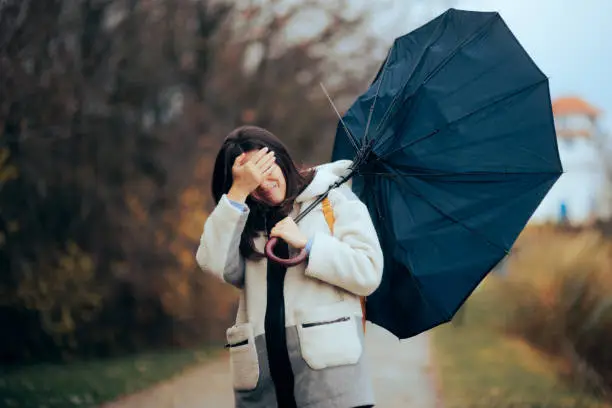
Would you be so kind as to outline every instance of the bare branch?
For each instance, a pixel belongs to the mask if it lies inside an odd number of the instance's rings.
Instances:
[[[0,26],[3,27],[4,35],[0,39],[0,50],[4,49],[11,41],[15,33],[20,29],[26,18],[29,11],[31,0],[0,0]],[[12,21],[6,21],[11,19],[10,14],[15,14],[15,9],[18,9],[16,15]]]

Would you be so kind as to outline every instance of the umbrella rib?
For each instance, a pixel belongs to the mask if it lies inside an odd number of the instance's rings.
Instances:
[[[430,301],[423,290],[422,286],[420,282],[416,277],[413,272],[413,268],[406,265],[407,267],[408,274],[413,283],[415,288],[416,288],[417,292],[424,303],[428,305],[432,310],[436,310],[442,313],[445,317],[445,318],[451,315],[442,307],[436,302]],[[414,220],[414,216],[412,216],[411,212],[408,210],[411,219]]]
[[[490,25],[491,25],[496,18],[496,16],[492,16],[468,38],[454,48],[449,54],[425,79],[415,90],[412,95],[416,94],[431,77],[448,63],[452,58],[460,49],[469,44],[480,36],[482,31],[483,31]],[[377,131],[381,129],[385,124],[389,117],[390,113],[398,98],[403,92],[398,92],[391,102],[380,123],[377,127]],[[432,43],[430,42],[419,58],[408,78],[411,78],[418,65],[421,63],[426,51],[431,47]],[[402,88],[406,87],[409,81],[407,81]],[[433,39],[433,32],[432,37]]]
[[[470,117],[482,111],[482,110],[490,108],[515,96],[523,92],[536,87],[542,83],[548,81],[548,78],[544,78],[534,83],[521,88],[516,91],[502,97],[490,104],[480,107],[469,113],[446,124],[442,129],[446,129],[453,125]],[[410,147],[439,133],[441,129],[437,129],[427,135],[400,146],[380,157],[387,157],[399,151]]]
[[[482,237],[485,241],[503,251],[504,253],[509,254],[509,250],[500,245],[499,245],[477,230],[468,226],[459,220],[443,211],[417,191],[408,184],[405,179],[401,177],[397,177],[395,180],[399,181],[403,185],[428,204],[435,210],[439,213],[446,218],[459,225],[471,232]],[[385,165],[391,172],[395,173],[395,170],[389,166]]]
[[[477,79],[481,78],[493,71],[501,66],[508,64],[508,59],[503,59],[488,67],[484,71],[476,72],[474,76],[469,78],[452,91],[446,94],[446,98],[453,96],[462,91],[471,84]]]
[[[518,146],[519,149],[524,151],[526,153],[534,156],[549,164],[554,165],[557,163],[554,163],[550,160],[544,156],[535,152],[528,150],[525,148],[521,146]]]
[[[485,139],[477,141],[473,141],[469,143],[464,143],[460,145],[448,146],[447,148],[433,152],[429,154],[423,154],[418,157],[422,158],[425,157],[429,157],[433,155],[439,155],[443,153],[447,153],[455,150],[464,149],[469,146],[471,146],[494,141],[515,135],[520,132],[528,130],[522,129],[517,129],[515,130],[495,135],[495,137]],[[551,162],[549,160],[545,159],[545,161]],[[544,124],[542,124],[538,126],[544,126]],[[532,127],[538,127],[537,125]],[[548,126],[546,123],[545,126]]]
[[[357,141],[353,134],[351,133],[343,119],[341,115],[337,109],[331,98],[322,82],[320,82],[320,85],[327,98],[339,119],[355,151],[359,151],[359,149]]]
[[[389,116],[391,111],[397,100],[402,93],[403,89],[405,89],[408,84],[409,80],[423,60],[423,58],[427,52],[433,44],[433,40],[436,35],[441,35],[442,33],[437,30],[441,27],[437,25],[436,29],[432,33],[427,43],[429,45],[423,49],[413,67],[409,75],[407,75],[408,80],[402,86],[400,91],[398,91],[391,101],[380,122],[376,129],[378,132],[385,123]]]
[[[437,302],[430,301],[428,297],[424,295],[421,282],[417,279],[410,268],[408,268],[409,275],[414,283],[416,289],[424,303],[425,303],[431,308],[440,312],[444,315],[446,320],[452,319],[453,313],[448,311]],[[404,184],[410,191],[412,191],[439,212],[439,213],[465,228],[471,232],[475,231],[459,221],[454,219],[439,209],[428,200],[424,199],[425,198],[408,185]],[[498,248],[503,250],[506,255],[510,255],[510,249],[507,250],[494,243],[489,239],[488,239],[482,234],[477,234],[484,237],[487,242]],[[487,268],[487,272],[482,273],[482,277],[486,276],[489,272],[497,263],[497,262]],[[465,298],[469,297],[469,293]],[[465,299],[461,302],[464,303]]]
[[[363,139],[365,144],[367,142],[367,138],[374,110],[379,94],[386,70],[390,58],[387,58],[384,63],[377,89],[375,94],[374,99],[370,108]]]
[[[484,35],[484,31],[491,26],[498,20],[499,22],[498,15],[493,15],[480,27],[467,39],[452,50],[446,58],[442,61],[440,63],[435,69],[431,71],[419,86],[421,88],[437,73],[448,64],[451,60],[459,51],[461,49],[475,40]]]
[[[432,76],[446,65],[450,59],[456,52],[454,52],[443,62],[442,62],[440,66],[431,74],[427,76],[422,85],[428,82]],[[474,81],[474,78],[471,78],[459,87],[452,92],[446,95],[447,98],[458,92],[467,86]],[[480,77],[491,71],[495,68],[506,63],[505,61],[499,61],[499,62],[480,73],[475,77]],[[425,139],[434,135],[434,134],[439,132],[439,128],[428,134],[420,139]],[[414,92],[413,96],[418,95],[419,91],[423,89],[420,85],[419,88]]]
[[[452,314],[447,312],[447,311],[435,302],[430,301],[424,292],[421,284],[412,271],[411,267],[405,266],[409,277],[413,283],[416,290],[423,302],[429,306],[432,310],[436,310],[447,318],[452,317]],[[384,224],[380,226],[388,231],[388,228]],[[410,218],[414,220],[414,216],[409,212]],[[379,211],[379,206],[375,205],[376,210]]]
[[[548,183],[551,181],[549,180],[542,180],[542,181],[532,187],[532,190],[541,186],[543,184]],[[511,251],[509,248],[508,250],[504,250],[507,256],[508,255],[509,255]],[[470,229],[462,223],[458,223],[461,225],[465,227],[469,230],[472,231],[472,229]],[[525,195],[531,191],[531,190],[523,192],[523,195]],[[517,196],[519,197],[515,197],[515,199],[519,199],[523,197],[521,196]],[[509,200],[505,205],[508,206],[509,204]],[[441,210],[440,213],[444,214]],[[412,192],[415,189],[411,189]],[[429,200],[428,203],[430,203]],[[490,242],[490,240],[487,241]]]

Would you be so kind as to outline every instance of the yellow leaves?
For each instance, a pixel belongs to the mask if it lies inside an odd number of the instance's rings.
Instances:
[[[189,213],[193,216],[191,218],[185,217],[181,217],[178,227],[179,231],[178,232],[192,242],[197,242],[202,234],[202,229],[205,221],[208,214],[203,211],[196,211],[198,210]]]
[[[552,308],[564,300],[563,287],[570,278],[577,276],[584,278],[593,283],[598,281],[604,277],[609,267],[608,243],[600,234],[588,231],[578,234],[567,234],[551,229],[538,231],[533,230],[523,235],[518,253],[512,258],[510,263],[511,271],[509,279],[513,283],[529,289],[538,297],[543,305]]]
[[[189,282],[185,281],[181,281],[175,288],[175,293],[176,291],[177,295],[183,298],[186,298],[190,296],[190,287]]]
[[[10,152],[8,148],[0,148],[0,183],[4,183],[9,181],[18,177],[18,172],[17,167],[8,163],[10,156]]]
[[[10,155],[10,149],[3,147],[0,150],[0,190],[2,184],[14,179],[18,178],[18,172],[17,167],[9,163]],[[19,231],[20,227],[18,221],[8,221],[6,225],[6,230],[9,234],[14,233]],[[6,234],[4,232],[0,232],[0,249],[6,244],[7,238]]]
[[[0,170],[0,182],[3,183],[17,178],[18,176],[18,172],[16,167],[12,165],[6,165],[8,166],[1,167]]]
[[[225,316],[231,313],[235,293],[223,283],[217,282],[199,271],[195,259],[197,245],[202,233],[204,224],[208,215],[207,206],[211,198],[208,178],[211,167],[210,157],[204,157],[197,163],[193,176],[193,184],[182,191],[178,198],[180,212],[169,215],[165,221],[173,226],[173,230],[165,233],[160,232],[155,234],[156,242],[172,253],[178,263],[178,268],[165,271],[156,286],[165,311],[178,318],[193,318],[193,316]]]
[[[192,303],[194,299],[191,280],[189,274],[181,273],[166,273],[163,278],[164,282],[162,286],[164,288],[164,292],[161,297],[164,310],[174,316],[179,317],[186,317],[190,315],[192,311]]]
[[[147,212],[137,196],[129,193],[126,197],[126,203],[129,210],[138,222],[145,222],[148,218]]]
[[[201,205],[204,200],[203,194],[200,189],[192,186],[186,189],[181,195],[179,201],[181,206],[186,207],[191,207]]]
[[[16,221],[10,221],[8,222],[7,223],[7,231],[10,233],[14,233],[19,231],[20,227],[18,222]]]
[[[202,190],[196,187],[189,187],[180,195],[180,201],[181,211],[179,216],[178,229],[178,233],[192,242],[197,242],[201,235],[204,223],[208,214],[204,208],[206,202],[206,198]]]
[[[195,265],[195,255],[194,251],[182,248],[177,255],[177,257],[181,266],[186,269],[190,269],[194,267]]]
[[[62,304],[59,308],[59,319],[55,314],[50,311],[44,311],[41,318],[43,325],[47,332],[56,333],[56,334],[69,333],[73,331],[75,327],[75,323],[71,311],[68,306]]]
[[[187,271],[191,271],[195,266],[195,255],[194,244],[199,241],[204,223],[208,214],[204,209],[205,200],[206,198],[203,192],[199,189],[195,187],[189,187],[179,197],[180,206],[179,221],[175,222],[176,230],[174,234],[172,234],[175,238],[171,241],[169,248],[171,252],[176,258],[181,268]],[[161,233],[155,237],[158,242],[164,242],[165,238]]]
[[[60,270],[65,271],[65,276],[80,282],[85,282],[90,280],[93,278],[94,270],[94,265],[92,259],[85,253],[73,242],[68,242],[67,247],[66,254],[60,257],[59,262]]]
[[[17,288],[16,295],[16,300],[27,308],[40,312],[42,326],[50,333],[55,333],[59,334],[72,332],[76,324],[75,319],[87,319],[92,317],[102,305],[102,294],[95,281],[94,266],[93,260],[86,252],[82,251],[76,243],[68,242],[65,250],[54,255],[55,260],[35,271],[26,267]]]

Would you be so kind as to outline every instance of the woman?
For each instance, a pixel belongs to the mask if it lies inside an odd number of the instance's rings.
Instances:
[[[320,204],[297,225],[292,219],[347,172],[351,161],[339,161],[303,172],[299,171],[281,142],[266,129],[245,125],[228,134],[216,159],[213,175],[212,190],[216,206],[206,221],[196,257],[200,267],[242,290],[235,326],[226,330],[237,408],[303,407],[314,408],[337,408],[370,407],[374,404],[373,392],[363,355],[363,337],[360,297],[370,295],[380,284],[383,266],[382,252],[367,208],[352,192],[348,183],[332,190],[328,197],[335,219],[332,233],[325,218]],[[281,238],[274,252],[285,259],[306,248],[308,258],[304,264],[287,268],[268,261],[263,254],[265,244],[270,237]]]

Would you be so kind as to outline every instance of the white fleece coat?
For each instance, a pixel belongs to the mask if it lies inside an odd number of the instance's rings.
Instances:
[[[301,220],[298,226],[306,236],[313,239],[307,263],[288,268],[284,280],[285,319],[287,347],[294,379],[294,397],[298,408],[342,408],[373,405],[375,401],[371,380],[363,353],[363,331],[361,325],[362,312],[359,297],[371,294],[381,283],[383,264],[383,254],[367,208],[353,193],[348,182],[328,193],[335,218],[332,236],[320,204]],[[265,321],[267,297],[267,258],[256,261],[246,260],[239,254],[239,243],[249,212],[235,207],[224,195],[206,221],[196,257],[201,268],[242,290],[236,324],[227,329],[227,336],[236,408],[269,408],[279,405],[270,372],[265,332]],[[292,217],[306,207],[349,171],[350,161],[339,161],[318,167],[315,178],[296,200]],[[255,241],[256,246],[262,253],[267,239],[262,234]]]
[[[307,263],[288,268],[284,288],[286,326],[291,326],[304,322],[310,316],[320,319],[333,318],[335,313],[350,313],[358,316],[362,315],[359,297],[371,294],[381,282],[383,266],[383,254],[367,208],[352,192],[349,181],[328,194],[335,217],[333,236],[326,222],[320,204],[301,220],[298,226],[306,236],[314,238]],[[266,280],[267,260],[245,261],[239,254],[237,244],[248,214],[232,206],[225,194],[206,221],[196,257],[198,263],[202,269],[243,290],[239,311],[246,311],[246,316],[238,316],[237,321],[246,320],[253,326],[254,336],[263,333],[266,308]],[[296,199],[294,215],[306,207],[346,173],[351,162],[343,160],[317,167],[316,175],[311,183]],[[263,252],[266,240],[262,234],[255,242],[257,248]]]

